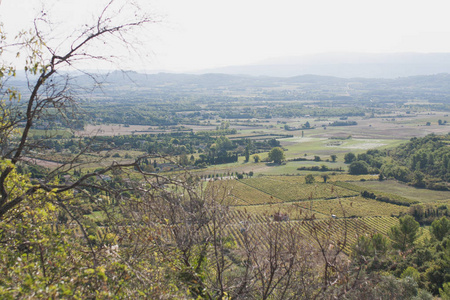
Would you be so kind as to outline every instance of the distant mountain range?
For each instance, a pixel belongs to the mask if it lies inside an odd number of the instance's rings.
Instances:
[[[442,73],[450,73],[450,53],[394,53],[386,54],[337,53],[333,54],[320,54],[291,57],[276,58],[249,65],[233,66],[205,70],[194,72],[198,74],[207,73],[239,74],[243,75],[260,76],[289,77],[308,74],[346,78],[392,78],[423,75],[430,75]]]
[[[331,76],[311,75],[302,75],[290,77],[277,77],[221,74],[217,73],[201,74],[177,74],[169,73],[145,74],[134,72],[123,72],[115,71],[103,78],[102,90],[97,90],[96,96],[105,99],[146,99],[177,99],[195,97],[205,97],[204,99],[219,97],[257,97],[271,99],[321,99],[340,100],[345,99],[376,100],[405,100],[412,99],[443,103],[450,103],[450,73],[446,73],[395,78],[340,78]],[[79,86],[88,86],[93,83],[90,77],[82,76],[75,79]]]
[[[316,55],[268,60],[260,64],[207,70],[194,74],[160,73],[156,74],[131,71],[116,71],[88,76],[82,73],[68,73],[74,88],[80,95],[84,94],[93,99],[178,99],[197,96],[214,97],[236,96],[289,99],[343,99],[396,100],[420,99],[450,104],[450,53],[436,53],[434,54],[352,54]],[[18,76],[8,81],[9,85],[17,87],[25,95],[29,93],[24,72],[18,72]],[[55,82],[64,81],[64,76],[54,78]],[[91,91],[92,86],[100,87]]]
[[[97,95],[101,98],[107,97],[112,98],[147,97],[160,97],[154,95],[174,95],[187,97],[191,95],[245,95],[260,96],[265,93],[283,93],[290,91],[296,94],[301,93],[305,98],[315,94],[315,98],[325,99],[330,95],[341,97],[351,97],[373,99],[419,99],[450,102],[450,72],[431,75],[423,75],[392,78],[368,78],[360,77],[348,78],[318,75],[301,75],[289,77],[284,77],[237,75],[218,73],[196,74],[181,74],[169,73],[145,74],[133,71],[114,71],[114,72],[89,76],[76,74],[71,74],[73,87],[81,94]],[[25,94],[29,93],[24,76],[19,76],[8,82]],[[101,84],[97,85],[91,76],[95,77]],[[96,85],[102,88],[91,89]],[[55,78],[55,82],[60,80]]]

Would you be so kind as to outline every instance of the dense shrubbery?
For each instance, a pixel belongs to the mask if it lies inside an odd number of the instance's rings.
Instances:
[[[392,228],[389,233],[390,241],[380,234],[376,234],[371,236],[361,236],[354,248],[353,254],[356,259],[362,259],[367,265],[367,269],[368,273],[388,272],[402,280],[409,280],[412,285],[399,298],[410,299],[417,296],[417,299],[432,299],[431,295],[423,291],[416,290],[419,288],[427,290],[436,296],[440,295],[444,297],[447,290],[444,285],[450,281],[450,276],[448,271],[450,267],[450,256],[447,254],[450,249],[450,221],[445,217],[436,220],[432,223],[431,230],[431,238],[421,243],[416,242],[420,234],[419,225],[411,216],[400,217],[400,223]],[[406,296],[412,291],[414,291],[410,296]],[[398,285],[394,285],[398,288],[403,289]]]
[[[417,222],[418,222],[422,225],[430,225],[434,221],[439,218],[444,217],[450,217],[450,211],[446,205],[441,205],[421,204],[417,204],[411,206],[409,210],[409,214],[413,216]]]
[[[353,175],[359,175],[368,174],[369,172],[369,166],[365,161],[361,161],[357,160],[359,161],[354,161],[350,164],[349,169],[349,173]]]

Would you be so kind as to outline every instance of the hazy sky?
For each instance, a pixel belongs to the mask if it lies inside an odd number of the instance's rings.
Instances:
[[[153,8],[152,13],[162,17],[162,23],[143,35],[143,41],[150,54],[150,60],[143,64],[142,61],[133,66],[137,69],[161,69],[173,71],[181,71],[231,65],[251,63],[274,57],[293,56],[316,53],[339,52],[385,53],[390,52],[450,52],[450,19],[448,15],[450,4],[449,0],[379,0],[375,1],[357,0],[229,0],[225,1],[207,0],[153,0],[151,5],[146,4],[147,8]],[[24,26],[25,20],[35,14],[33,7],[38,0],[1,0],[0,9],[0,17],[2,22],[15,28]],[[68,8],[60,14],[73,15],[65,20],[75,20],[100,0],[56,0],[58,9]]]

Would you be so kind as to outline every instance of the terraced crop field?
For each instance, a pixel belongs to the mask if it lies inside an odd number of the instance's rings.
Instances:
[[[385,234],[386,236],[390,229],[390,228],[398,224],[399,222],[397,218],[393,217],[368,217],[366,218],[361,218],[361,221],[365,223],[368,226],[374,229],[376,232]]]
[[[304,177],[302,176],[266,176],[266,177],[243,179],[240,182],[257,189],[272,196],[280,199],[286,202],[295,201],[302,201],[314,199],[325,199],[354,196],[358,195],[359,193],[345,188],[339,187],[329,183],[317,182],[313,184],[305,184]]]
[[[295,203],[300,207],[324,214],[325,215],[329,215],[333,214],[339,217],[362,217],[385,216],[397,216],[402,213],[407,213],[408,207],[378,201],[357,196],[348,198],[324,200],[318,200],[301,202]]]
[[[222,181],[211,182],[207,185],[209,190],[215,189],[215,194],[220,198],[226,199],[226,203],[232,206],[249,205],[266,204],[281,203],[282,201],[276,197],[270,195],[252,187],[244,184],[239,181],[235,180],[226,180]]]
[[[292,230],[301,235],[303,240],[311,244],[319,241],[317,240],[345,243],[345,253],[350,253],[353,245],[361,235],[380,233],[387,235],[391,227],[399,223],[397,216],[407,212],[410,208],[404,204],[410,205],[414,201],[387,191],[376,191],[377,196],[388,196],[400,202],[401,205],[361,197],[359,193],[367,188],[356,183],[377,180],[373,175],[354,176],[345,174],[330,175],[327,183],[323,182],[321,176],[315,176],[316,182],[312,184],[305,184],[305,176],[266,176],[235,180],[227,180],[208,183],[208,188],[217,188],[217,195],[226,194],[228,203],[231,207],[227,222],[230,236],[234,238],[237,245],[243,245],[244,237],[252,239],[263,245],[268,242],[265,240],[269,226],[279,226],[285,230]],[[275,219],[276,213],[287,216],[286,220],[280,221]]]
[[[301,202],[291,202],[289,203],[269,204],[261,205],[241,206],[237,206],[233,208],[236,211],[245,212],[256,215],[267,216],[267,217],[272,216],[277,213],[286,214],[290,220],[301,220],[308,216],[314,215],[315,218],[320,219],[330,218],[330,214],[324,214],[317,211],[310,211],[309,208],[304,208],[298,205]],[[307,204],[310,202],[304,202]]]
[[[243,237],[244,233],[249,238],[257,241],[259,244],[264,245],[269,242],[265,239],[265,234],[268,230],[269,226],[278,226],[283,229],[288,230],[293,230],[298,234],[302,235],[308,243],[326,242],[326,241],[345,244],[345,252],[350,253],[353,245],[355,244],[359,236],[370,234],[379,233],[386,235],[391,227],[398,224],[398,219],[393,217],[372,217],[348,219],[337,219],[317,220],[301,221],[279,222],[271,223],[267,217],[256,216],[248,213],[239,212],[235,212],[229,221],[234,220],[234,225],[228,227],[228,229],[238,245],[242,245]]]

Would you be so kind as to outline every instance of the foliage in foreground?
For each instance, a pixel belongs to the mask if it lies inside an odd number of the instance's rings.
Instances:
[[[7,299],[48,298],[146,298],[173,299],[187,298],[226,299],[328,299],[332,298],[357,299],[364,297],[389,297],[396,299],[406,295],[412,299],[430,299],[424,288],[438,294],[440,288],[445,294],[445,270],[448,266],[448,237],[444,237],[434,252],[441,259],[434,264],[431,258],[426,258],[425,282],[412,271],[411,276],[404,276],[407,265],[416,266],[420,256],[413,243],[408,243],[401,255],[396,254],[385,236],[362,237],[351,259],[344,253],[349,244],[345,233],[338,237],[327,234],[326,227],[334,228],[336,220],[321,221],[319,227],[305,215],[305,222],[310,222],[310,230],[300,232],[292,229],[288,222],[275,222],[270,218],[258,225],[252,222],[235,222],[227,206],[217,200],[227,196],[223,188],[209,189],[208,194],[198,194],[193,188],[197,183],[185,177],[185,183],[162,189],[140,190],[139,197],[124,198],[114,208],[123,218],[110,217],[108,225],[94,231],[81,215],[67,214],[63,218],[64,209],[51,193],[28,199],[0,220],[0,261],[3,275],[0,279],[0,297]],[[68,192],[65,196],[67,206],[77,205],[78,198]],[[434,232],[445,233],[447,221],[440,221]],[[231,233],[237,226],[243,239],[238,244]],[[392,235],[392,245],[402,240],[402,235]],[[27,178],[17,174],[23,185],[27,184]],[[384,268],[395,276],[380,273]],[[403,229],[400,223],[392,232]],[[415,227],[406,230],[416,232]]]

